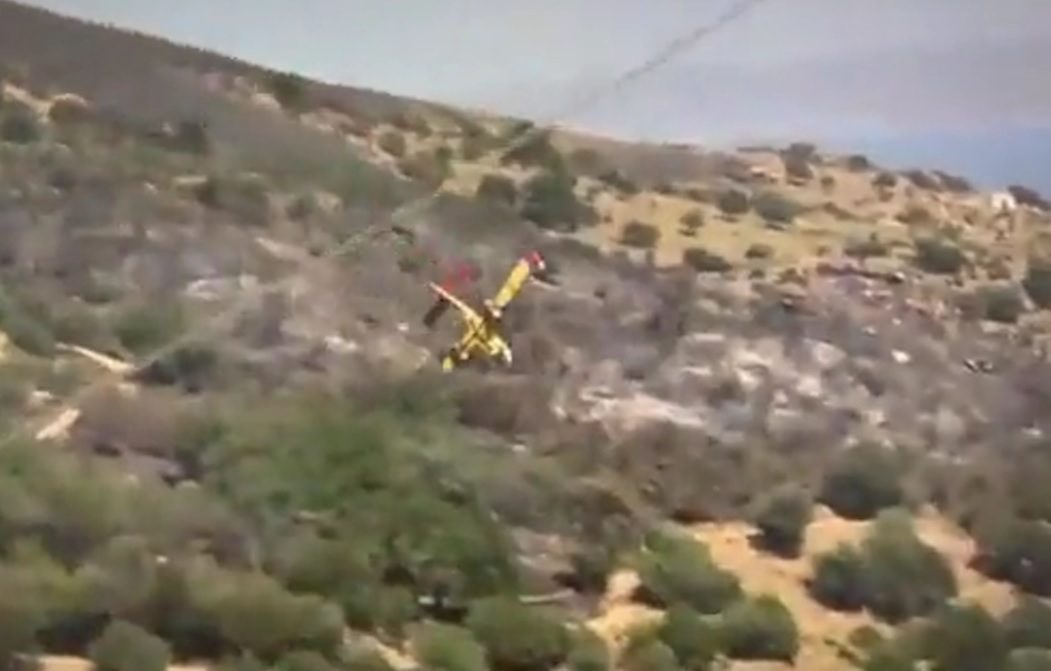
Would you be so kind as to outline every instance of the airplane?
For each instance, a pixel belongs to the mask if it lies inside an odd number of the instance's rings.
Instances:
[[[441,284],[430,282],[429,286],[439,297],[423,317],[423,324],[430,329],[450,306],[456,308],[463,318],[464,332],[460,340],[445,353],[442,359],[442,370],[449,371],[472,360],[497,361],[509,367],[513,360],[512,350],[501,330],[502,319],[505,309],[518,294],[526,282],[532,278],[543,279],[547,272],[547,266],[542,256],[534,251],[520,258],[512,268],[500,289],[493,298],[484,300],[480,309],[476,310],[450,291],[449,282]],[[457,279],[469,279],[462,272]]]

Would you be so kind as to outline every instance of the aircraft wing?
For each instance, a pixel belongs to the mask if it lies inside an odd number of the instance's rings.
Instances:
[[[501,310],[505,308],[519,292],[530,276],[531,270],[529,262],[525,259],[521,259],[515,265],[507,277],[504,283],[495,296],[493,300],[494,305]]]
[[[464,302],[439,285],[433,283],[429,283],[432,290],[436,292],[440,297],[451,304],[459,310],[468,324],[471,325],[483,321],[479,314]]]

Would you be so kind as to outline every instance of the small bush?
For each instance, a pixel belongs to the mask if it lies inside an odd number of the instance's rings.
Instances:
[[[545,131],[534,135],[505,152],[501,158],[501,164],[516,164],[526,167],[537,167],[549,171],[562,172],[566,171],[565,161],[558,149],[551,143],[549,132]]]
[[[1042,648],[1051,650],[1051,606],[1038,599],[1025,595],[1013,608],[1004,615],[1002,622],[1002,626],[1007,642],[1011,648]]]
[[[935,177],[924,171],[916,169],[905,171],[904,175],[913,185],[920,189],[934,191],[940,190],[940,183]]]
[[[915,659],[897,646],[893,644],[881,644],[867,652],[861,665],[861,671],[917,671],[918,667]]]
[[[1051,260],[1031,258],[1028,263],[1026,274],[1022,282],[1022,286],[1035,305],[1042,309],[1051,309]]]
[[[300,651],[296,650],[285,654],[277,661],[274,667],[274,671],[338,671],[325,657],[314,651]]]
[[[935,171],[935,174],[943,187],[948,190],[954,193],[966,193],[973,192],[973,186],[966,178],[941,171]]]
[[[89,655],[97,671],[166,671],[170,658],[170,652],[166,643],[161,639],[133,624],[122,621],[113,621],[105,630],[101,637],[90,646]]]
[[[745,258],[754,260],[765,259],[769,259],[773,257],[775,253],[774,249],[771,245],[764,243],[753,243],[745,250]]]
[[[1041,649],[1024,648],[1011,651],[1008,655],[1005,671],[1051,671],[1051,650]]]
[[[879,510],[899,505],[903,501],[904,494],[899,481],[899,474],[894,459],[884,450],[876,446],[863,445],[849,450],[833,464],[823,481],[819,500],[839,515],[851,519],[871,519]]]
[[[964,604],[949,606],[938,612],[924,640],[925,656],[930,659],[932,671],[986,671],[1003,668],[1008,649],[1001,630],[996,620],[983,609],[975,605]]]
[[[403,158],[407,149],[407,144],[402,133],[392,130],[388,130],[381,134],[377,142],[380,149],[389,155],[394,158]]]
[[[881,514],[862,546],[861,551],[864,561],[864,589],[867,608],[883,619],[894,622],[931,613],[956,594],[957,588],[955,576],[944,557],[935,549],[925,544],[916,536],[907,514],[900,511],[888,511]]]
[[[747,193],[738,189],[728,189],[723,191],[718,195],[716,204],[723,213],[729,216],[738,216],[747,213],[751,206],[750,199]]]
[[[915,241],[916,253],[914,262],[922,270],[929,273],[940,274],[956,274],[966,265],[967,259],[962,250],[951,242],[930,238],[926,238]]]
[[[1011,582],[1025,592],[1051,598],[1051,526],[1041,521],[1015,519],[1008,521],[981,535],[979,542],[980,551],[976,562],[981,569],[993,578]]]
[[[721,627],[721,635],[727,656],[736,659],[794,661],[799,649],[799,631],[791,613],[777,597],[766,595],[744,600],[730,607],[725,613]]]
[[[898,181],[896,176],[892,173],[884,171],[877,174],[872,181],[873,186],[882,189],[890,189],[895,187]]]
[[[806,528],[812,519],[813,511],[813,502],[807,494],[798,488],[790,487],[773,492],[762,504],[755,521],[756,525],[760,531],[763,546],[777,553],[789,556],[797,556],[804,540]]]
[[[54,124],[62,126],[69,126],[82,123],[90,117],[90,107],[86,101],[78,96],[67,94],[58,96],[50,103],[48,110],[48,117]]]
[[[691,237],[695,236],[698,231],[704,226],[705,221],[703,213],[699,210],[695,209],[687,212],[680,219],[680,232],[684,235]]]
[[[639,186],[620,171],[616,170],[611,170],[601,173],[598,177],[598,179],[619,193],[624,196],[632,196],[639,193]]]
[[[662,532],[653,532],[647,540],[645,552],[640,560],[639,575],[641,584],[638,595],[642,601],[658,607],[668,607],[677,603],[683,603],[704,614],[712,614],[720,612],[742,595],[737,577],[715,565],[706,546],[688,537]]]
[[[705,622],[700,615],[687,606],[678,604],[669,609],[656,632],[657,638],[672,650],[681,668],[691,671],[703,671],[709,668],[721,646],[720,632],[712,625]]]
[[[683,264],[692,269],[698,272],[707,273],[724,273],[733,269],[733,265],[723,257],[700,247],[691,247],[683,251]]]
[[[872,233],[866,238],[848,240],[844,248],[844,253],[848,256],[861,259],[886,256],[889,252],[887,245],[881,241],[876,233]]]
[[[850,545],[842,544],[831,551],[818,556],[814,563],[814,575],[809,585],[809,589],[815,600],[829,608],[842,611],[857,611],[864,607],[866,599],[864,583],[864,563],[861,554]]]
[[[570,176],[562,173],[548,172],[535,176],[526,183],[521,212],[521,216],[543,228],[566,231],[574,231],[582,224],[593,222],[594,212],[581,203],[573,190],[576,181]]]
[[[490,666],[496,671],[544,671],[562,663],[568,654],[570,641],[568,634],[562,623],[544,611],[531,609],[510,598],[492,597],[473,603],[465,624],[485,649]]]
[[[611,667],[611,657],[609,649],[604,640],[587,627],[582,627],[574,633],[571,648],[567,657],[566,664],[570,671],[608,671]]]
[[[847,156],[846,164],[848,169],[853,172],[863,172],[871,169],[872,165],[870,161],[866,156],[858,154]]]
[[[599,594],[604,592],[607,586],[608,578],[614,567],[616,558],[613,550],[599,545],[590,545],[571,555],[572,572],[570,578],[571,588],[584,593]]]
[[[622,230],[620,240],[622,244],[633,247],[646,249],[650,249],[656,246],[660,236],[659,230],[653,225],[637,221],[631,221],[626,224]]]
[[[15,144],[28,144],[38,141],[42,135],[40,125],[31,111],[15,108],[4,113],[0,120],[0,141]]]
[[[180,305],[173,303],[167,304],[144,304],[132,307],[120,314],[114,327],[114,332],[123,347],[134,354],[140,355],[162,346],[177,337],[185,327],[185,316]]]
[[[398,163],[398,168],[407,178],[421,183],[431,189],[436,189],[450,176],[451,172],[449,165],[433,155],[425,152],[420,152],[413,156],[401,159]]]
[[[505,176],[497,174],[487,174],[480,180],[476,193],[476,198],[483,199],[503,204],[512,208],[517,200],[517,188],[513,180]]]
[[[438,623],[430,623],[420,627],[413,635],[413,644],[416,658],[429,670],[438,671],[487,671],[485,650],[469,631],[461,627]]]
[[[11,295],[0,287],[0,328],[17,347],[27,353],[39,356],[51,356],[55,350],[55,343],[53,334],[49,328]]]
[[[211,175],[195,188],[195,198],[204,206],[213,209],[224,210],[238,217],[243,223],[254,226],[265,226],[269,220],[269,202],[267,182],[260,176],[251,173],[226,176]]]
[[[175,129],[172,139],[172,149],[200,156],[209,153],[211,144],[206,123],[199,120],[184,120],[179,122]]]
[[[305,107],[307,100],[307,83],[305,79],[292,73],[276,72],[270,74],[266,81],[266,86],[277,102],[286,110],[297,111]]]
[[[802,211],[802,205],[780,194],[772,192],[763,192],[754,199],[752,205],[758,215],[768,222],[791,223]]]
[[[799,155],[787,154],[782,159],[786,175],[791,181],[802,182],[807,182],[814,178],[814,171],[809,163],[808,158]]]
[[[901,212],[897,215],[897,219],[904,224],[911,226],[921,226],[931,224],[935,221],[929,210],[924,206],[916,204],[910,204]]]
[[[986,320],[1000,323],[1011,324],[1017,323],[1026,308],[1022,296],[1017,288],[1012,286],[996,286],[983,288],[979,293],[983,308],[983,315]]]
[[[618,666],[626,671],[680,671],[680,667],[673,651],[665,644],[656,638],[649,638],[640,640],[628,646],[624,652]]]

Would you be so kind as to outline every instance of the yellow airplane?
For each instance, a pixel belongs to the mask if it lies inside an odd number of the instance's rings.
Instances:
[[[424,317],[424,324],[430,329],[450,305],[459,310],[464,322],[464,334],[457,343],[446,352],[442,360],[442,370],[449,371],[474,359],[495,360],[509,367],[512,363],[513,357],[511,348],[501,332],[501,324],[504,311],[528,280],[534,276],[542,277],[546,271],[546,264],[538,252],[533,252],[519,259],[493,299],[486,299],[480,310],[476,310],[450,292],[447,288],[433,282],[429,283],[430,288],[438,294],[438,299]]]

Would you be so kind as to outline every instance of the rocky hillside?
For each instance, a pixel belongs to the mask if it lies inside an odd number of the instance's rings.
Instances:
[[[315,82],[0,1],[0,391],[0,639],[3,661],[37,655],[54,668],[153,669],[171,665],[231,669],[425,668],[452,671],[759,668],[1044,669],[1048,665],[1051,577],[1051,370],[1046,349],[1051,299],[1050,207],[1041,195],[1019,185],[992,195],[938,170],[888,171],[859,156],[830,156],[807,144],[716,153],[693,147],[647,146]],[[494,290],[515,257],[540,248],[554,269],[554,282],[530,284],[507,317],[517,362],[511,371],[439,373],[434,356],[458,333],[452,319],[432,333],[419,322],[431,299],[425,284],[466,260],[483,270],[472,299]]]

